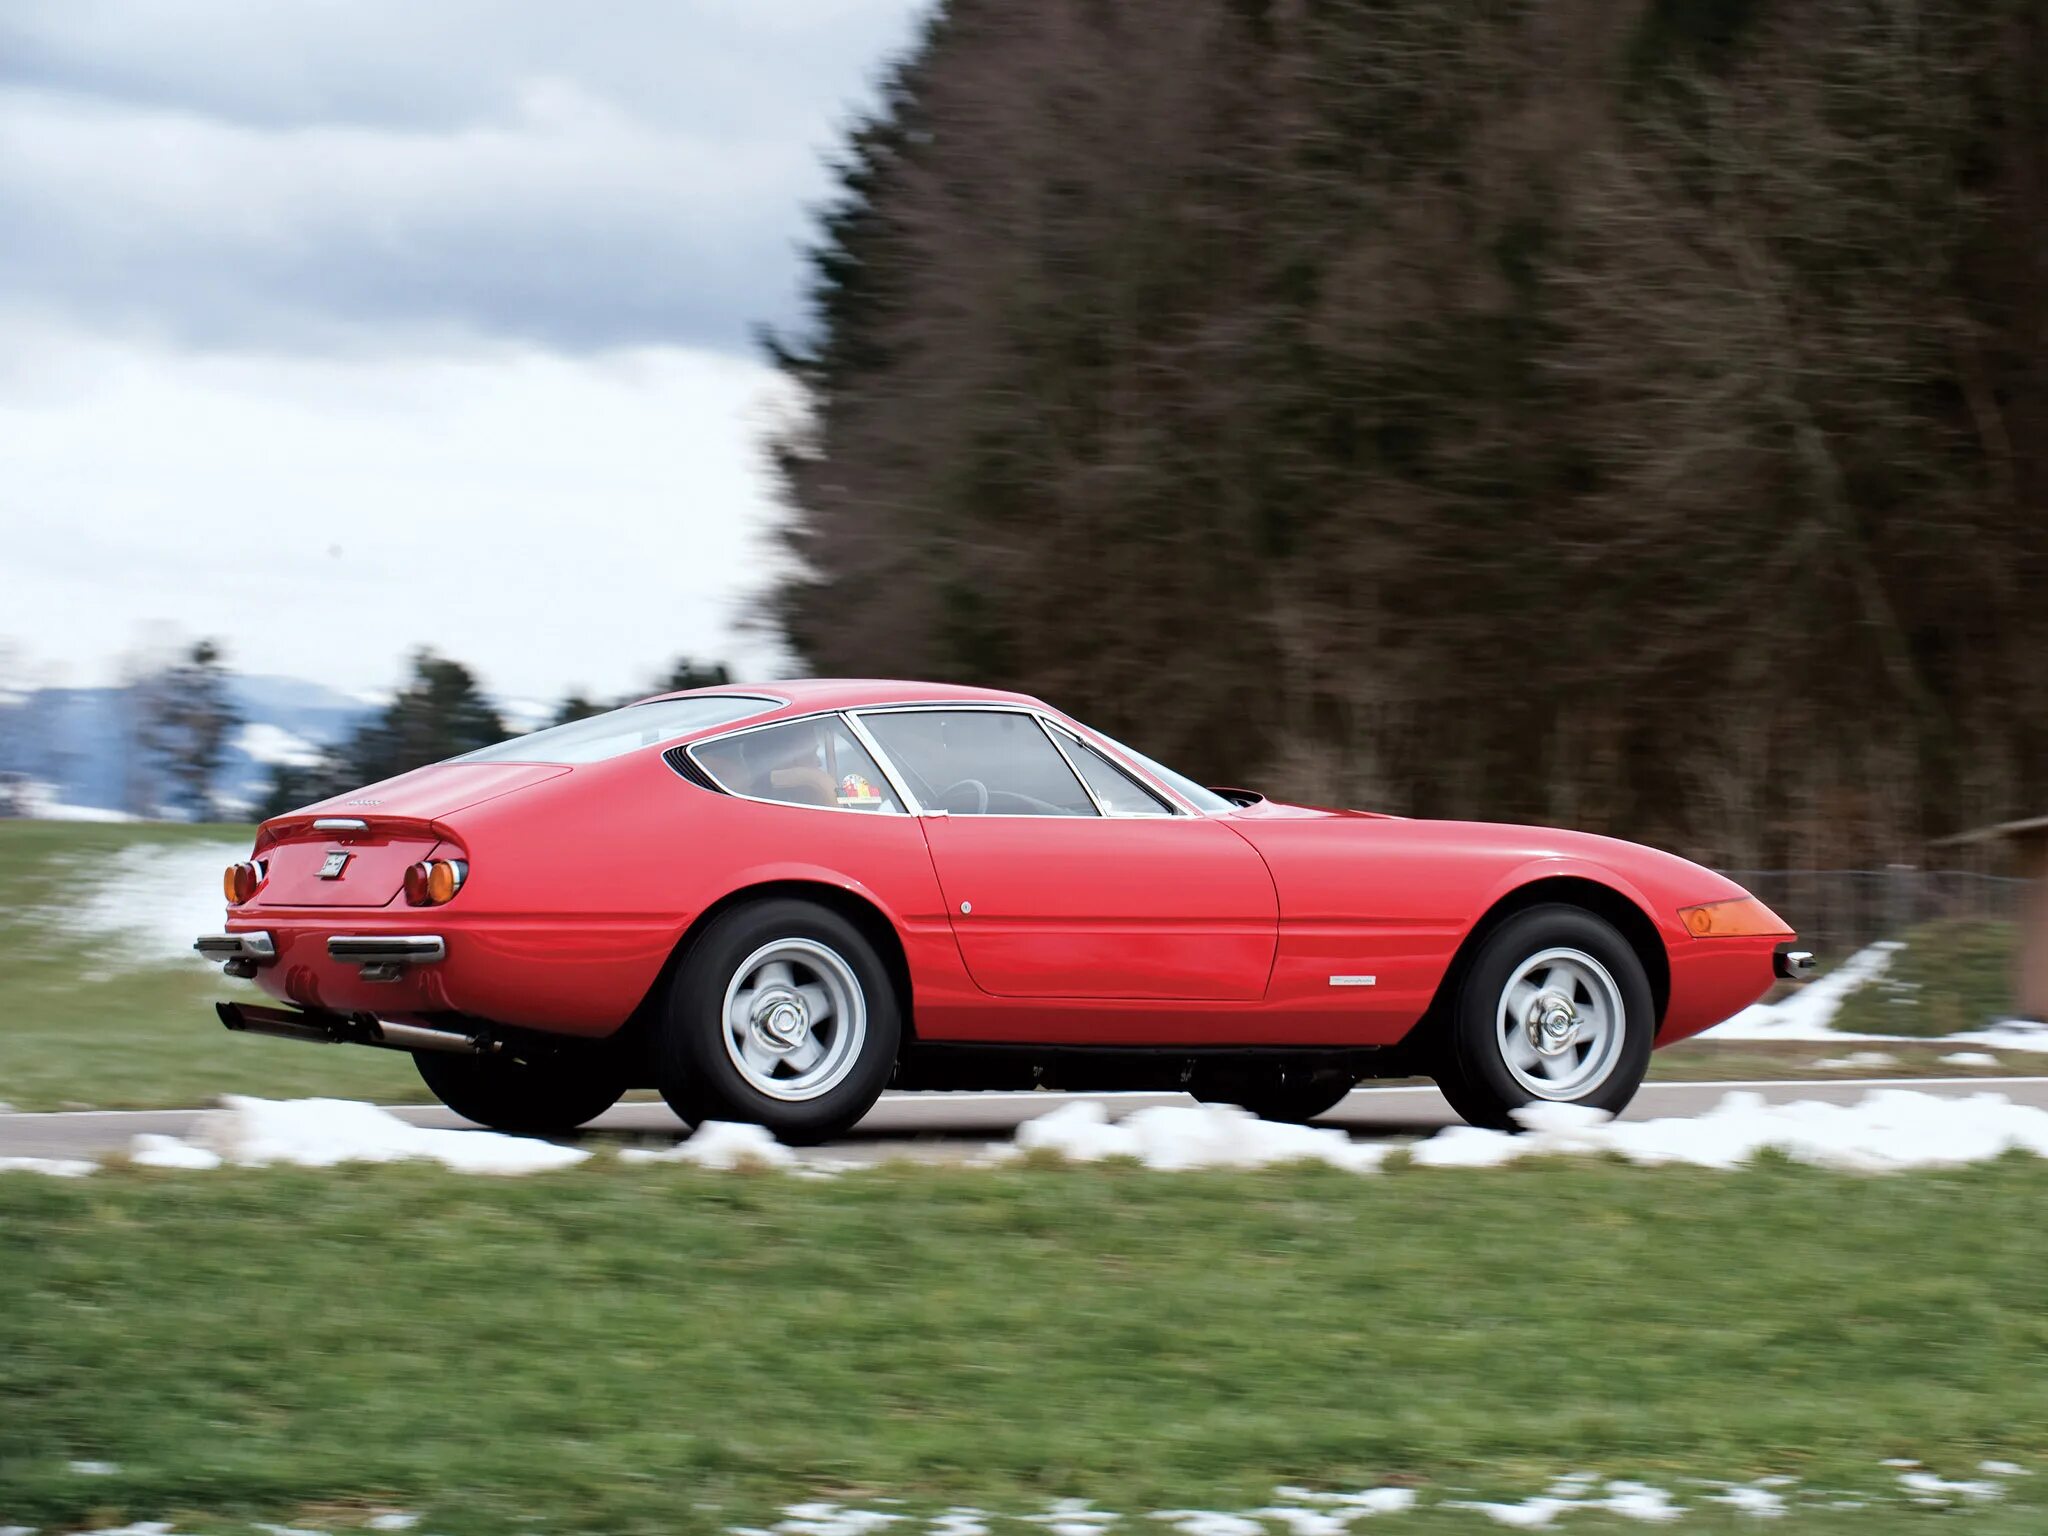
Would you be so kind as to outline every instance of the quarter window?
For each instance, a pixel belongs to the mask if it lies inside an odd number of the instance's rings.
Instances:
[[[1074,766],[1106,810],[1113,815],[1157,816],[1174,814],[1172,808],[1161,798],[1087,743],[1062,731],[1061,740]]]
[[[801,720],[694,745],[690,753],[721,787],[736,794],[793,805],[900,814],[904,809],[869,754],[837,716]]]
[[[921,711],[863,713],[862,722],[908,781],[908,787],[923,807],[959,815],[1095,816],[1096,808],[1073,771],[1034,718],[1026,714],[993,710]]]

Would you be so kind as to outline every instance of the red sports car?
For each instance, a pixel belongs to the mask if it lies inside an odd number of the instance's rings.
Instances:
[[[288,1007],[219,1004],[230,1028],[407,1050],[440,1099],[471,1120],[517,1131],[564,1131],[597,1116],[633,1085],[655,1085],[682,1118],[757,1121],[791,1142],[830,1138],[857,1122],[885,1088],[1174,1088],[1292,1120],[1327,1111],[1361,1078],[1428,1073],[1466,1119],[1495,1126],[1535,1099],[1623,1108],[1644,1076],[1651,1050],[1705,1029],[1811,965],[1780,918],[1728,879],[1663,851],[1566,830],[1424,820],[1278,804],[1249,791],[1205,788],[1026,695],[922,683],[815,680],[667,695],[427,767],[264,823],[250,859],[227,870],[228,930],[195,946]]]

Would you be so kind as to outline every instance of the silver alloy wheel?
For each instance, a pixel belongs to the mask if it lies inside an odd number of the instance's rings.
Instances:
[[[1497,1008],[1496,1031],[1503,1062],[1517,1083],[1539,1099],[1573,1101],[1590,1093],[1607,1080],[1622,1055],[1626,1032],[1626,1011],[1618,985],[1607,969],[1591,955],[1573,948],[1553,948],[1522,961],[1505,985]]]
[[[849,963],[828,945],[806,938],[783,938],[758,948],[737,968],[725,992],[721,1014],[723,1039],[730,1059],[750,1087],[771,1098],[793,1103],[816,1099],[840,1084],[856,1064],[866,1037],[866,1009],[861,986]]]

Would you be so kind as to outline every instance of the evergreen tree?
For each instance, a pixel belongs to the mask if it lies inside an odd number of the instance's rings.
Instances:
[[[1915,856],[1924,836],[2048,804],[2048,424],[2048,13],[2034,0],[1553,0],[1472,6],[1458,0],[945,0],[851,141],[814,247],[810,328],[769,342],[809,409],[777,444],[795,572],[777,592],[784,636],[809,668],[1007,683],[1055,700],[1179,766],[1288,795],[1422,813],[1577,821],[1739,865]]]

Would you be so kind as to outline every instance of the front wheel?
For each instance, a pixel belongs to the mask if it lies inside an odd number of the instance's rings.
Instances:
[[[807,1144],[831,1139],[847,1130],[871,1109],[894,1069],[901,1038],[900,1011],[893,984],[871,942],[841,914],[806,900],[772,899],[742,905],[720,916],[697,938],[674,975],[658,1046],[661,1093],[685,1120],[720,1119],[761,1124],[787,1143]]]
[[[593,1049],[540,1055],[530,1059],[500,1054],[474,1055],[430,1051],[414,1052],[414,1060],[424,1082],[443,1104],[465,1118],[492,1129],[519,1134],[549,1135],[569,1133],[614,1106],[626,1089],[625,1077],[612,1053]]]
[[[1581,908],[1552,904],[1514,914],[1484,941],[1456,992],[1436,1078],[1448,1102],[1470,1124],[1515,1130],[1514,1111],[1537,1102],[1571,1103],[1618,1113],[1631,1101],[1648,1068],[1656,1022],[1647,974],[1634,949],[1610,923]]]

